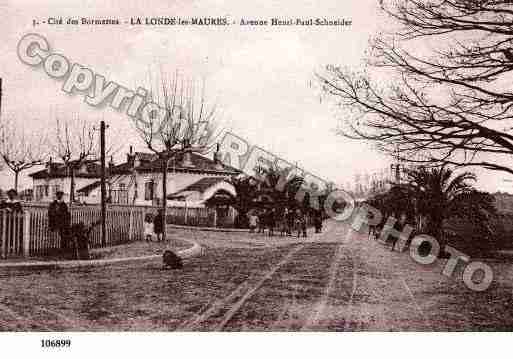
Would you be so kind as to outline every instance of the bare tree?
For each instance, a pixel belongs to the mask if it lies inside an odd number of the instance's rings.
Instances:
[[[20,173],[37,165],[42,164],[46,156],[44,143],[46,139],[38,133],[37,137],[35,133],[27,134],[21,124],[16,124],[12,121],[6,120],[0,126],[0,154],[4,163],[14,174],[14,189],[18,192],[19,182],[19,177]]]
[[[85,121],[76,115],[70,120],[63,120],[56,118],[53,138],[49,141],[52,154],[62,161],[70,178],[70,193],[69,200],[71,205],[74,201],[75,185],[75,172],[86,160],[98,160],[99,156],[99,141],[96,135],[97,130],[91,122]]]
[[[146,100],[158,105],[159,109],[144,113],[140,112],[134,118],[134,124],[140,136],[148,148],[157,155],[161,165],[162,183],[162,207],[165,223],[167,202],[167,181],[168,169],[170,161],[180,156],[189,156],[192,152],[201,153],[206,153],[211,150],[219,133],[218,127],[220,115],[216,104],[207,102],[205,82],[203,80],[200,85],[195,81],[179,75],[178,72],[167,74],[161,71],[156,81],[150,81],[150,87]],[[165,240],[165,229],[163,236]]]
[[[344,110],[345,119],[340,122],[339,133],[350,138],[373,141],[381,151],[392,154],[396,153],[400,160],[421,163],[444,163],[459,166],[477,166],[513,174],[513,168],[505,163],[513,153],[512,115],[513,95],[508,82],[513,68],[513,3],[505,0],[434,0],[430,1],[412,0],[386,1],[380,1],[383,10],[398,24],[398,29],[392,33],[379,35],[372,41],[366,69],[359,73],[335,66],[328,66],[325,73],[317,74],[324,92]],[[389,75],[389,86],[380,86],[385,75]]]

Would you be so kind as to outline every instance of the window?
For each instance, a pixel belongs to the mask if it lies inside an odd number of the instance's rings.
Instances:
[[[145,183],[145,200],[153,200],[154,198],[154,182],[152,181],[150,181]]]
[[[36,200],[40,200],[44,198],[42,197],[47,197],[48,195],[49,186],[47,185],[39,185],[35,186],[34,192],[36,193],[34,195]]]
[[[111,203],[124,204],[128,204],[128,191],[126,190],[112,190],[111,193]]]

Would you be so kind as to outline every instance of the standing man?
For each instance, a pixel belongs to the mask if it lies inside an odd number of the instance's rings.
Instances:
[[[314,215],[314,219],[315,233],[321,233],[322,231],[322,211],[320,210],[315,210]]]
[[[406,225],[407,217],[406,213],[401,213],[399,220],[398,220],[395,222],[393,228],[397,231],[401,233]],[[393,235],[391,247],[391,251],[394,251],[396,245],[399,240],[399,238]]]
[[[11,212],[20,212],[22,211],[22,207],[20,202],[17,198],[17,191],[13,189],[11,189],[7,191],[7,195],[8,199],[4,202],[2,204],[2,208],[9,210]]]
[[[267,214],[265,209],[258,211],[258,233],[260,233],[264,234],[266,225]]]
[[[61,243],[61,248],[64,252],[68,250],[70,245],[69,240],[70,229],[71,223],[71,216],[68,207],[64,201],[63,198],[64,193],[61,191],[56,192],[56,199],[49,205],[48,214],[48,222],[49,230],[53,232],[58,232],[60,237]]]
[[[274,236],[274,229],[276,225],[276,212],[274,207],[267,212],[267,223],[269,231],[268,235],[271,237],[272,236]]]
[[[249,216],[249,223],[250,233],[254,233],[256,228],[257,228],[258,224],[258,216],[253,212],[251,212]]]
[[[287,209],[286,215],[287,229],[287,234],[288,236],[292,236],[292,230],[293,232],[295,218],[294,211],[293,209]]]
[[[163,239],[163,234],[165,229],[165,225],[163,209],[159,209],[157,215],[155,216],[153,224],[154,224],[154,232],[156,235],[157,241],[162,241]]]

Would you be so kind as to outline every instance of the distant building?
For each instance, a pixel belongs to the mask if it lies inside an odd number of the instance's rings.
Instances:
[[[68,170],[64,164],[51,161],[47,163],[45,168],[39,171],[29,174],[33,181],[33,200],[37,202],[50,202],[54,199],[57,192],[60,191],[64,192],[66,201],[69,200],[69,192],[71,184],[71,176]],[[101,175],[99,162],[94,161],[84,161],[75,172],[74,180],[75,184],[75,191],[99,180]]]
[[[235,199],[236,193],[235,188],[230,182],[231,177],[241,174],[237,169],[225,165],[217,158],[211,159],[193,152],[179,153],[168,162],[167,189],[167,197],[169,205],[182,206],[202,206],[217,197],[231,196]],[[160,205],[162,201],[162,171],[163,161],[153,154],[138,152],[129,152],[127,156],[127,161],[119,165],[110,167],[110,185],[109,192],[113,203],[128,203],[140,205]]]
[[[169,161],[167,180],[168,206],[203,206],[218,203],[228,203],[236,197],[235,187],[229,182],[231,177],[239,175],[239,171],[224,164],[215,157],[211,159],[193,152],[183,153],[176,152],[176,157]],[[155,154],[140,152],[134,152],[130,149],[125,162],[117,165],[111,162],[107,169],[107,194],[110,203],[142,205],[162,205],[162,160]],[[68,200],[71,178],[63,164],[49,163],[45,169],[31,174],[33,180],[34,196],[35,201],[49,202],[54,198],[57,191],[63,191]],[[98,162],[90,161],[83,164],[75,173],[75,198],[80,202],[90,204],[100,203],[100,166]]]
[[[33,189],[29,188],[30,189],[25,189],[19,192],[18,196],[20,200],[25,202],[29,202],[33,201]]]
[[[503,192],[497,192],[492,194],[495,198],[495,205],[499,213],[504,214],[509,213],[513,213],[513,194],[511,194]]]

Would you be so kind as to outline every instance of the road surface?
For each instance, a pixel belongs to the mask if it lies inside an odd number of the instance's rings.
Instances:
[[[140,263],[98,268],[45,271],[9,271],[0,273],[0,327],[4,330],[80,330],[239,331],[427,331],[513,330],[512,303],[512,272],[510,263],[490,263],[495,272],[495,281],[486,292],[472,292],[463,285],[460,267],[450,279],[441,274],[444,262],[425,267],[412,260],[407,252],[392,252],[382,244],[368,239],[366,235],[352,231],[347,223],[329,221],[323,234],[309,233],[308,239],[284,237],[269,238],[258,234],[203,232],[184,230],[173,230],[168,237],[192,239],[207,248],[204,256],[188,260],[182,271],[164,271],[160,262]]]

